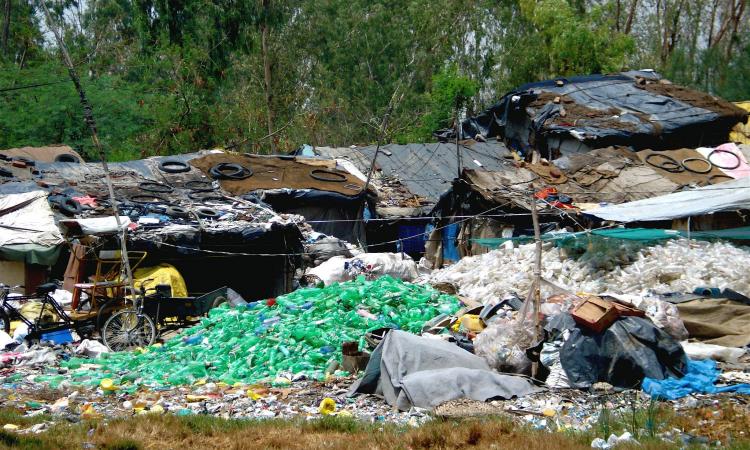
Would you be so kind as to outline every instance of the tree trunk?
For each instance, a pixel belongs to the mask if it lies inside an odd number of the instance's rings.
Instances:
[[[617,0],[616,2],[615,21],[615,25],[616,31],[620,32],[621,11],[621,0]]]
[[[746,5],[746,0],[740,0],[735,12],[733,9],[732,26],[732,30],[730,38],[727,44],[726,55],[728,61],[731,57],[731,53],[734,41],[736,40],[738,27],[744,13]]]
[[[637,6],[638,0],[632,0],[630,8],[627,19],[625,24],[624,31],[625,34],[629,34],[631,31],[633,21],[637,10]]]
[[[707,45],[709,49],[713,46],[714,32],[716,16],[718,5],[719,0],[714,0],[712,3],[710,18],[708,34],[708,40]]]
[[[8,52],[9,29],[10,25],[11,17],[11,0],[5,0],[4,11],[4,18],[2,34],[2,48],[3,54],[7,56]]]
[[[269,33],[268,18],[270,6],[270,0],[263,0],[263,7],[264,19],[261,28],[261,46],[264,69],[264,86],[266,106],[267,124],[271,153],[275,153],[276,151],[273,133],[274,133],[273,120],[271,83],[272,79],[270,57],[268,47],[268,35]]]

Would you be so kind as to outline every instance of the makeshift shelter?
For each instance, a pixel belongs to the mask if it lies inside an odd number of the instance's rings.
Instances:
[[[381,145],[370,181],[378,195],[373,220],[367,223],[368,245],[370,251],[403,251],[416,256],[424,252],[424,239],[422,235],[425,225],[430,221],[427,215],[463,168],[484,168],[488,170],[496,170],[502,166],[505,159],[513,157],[501,142],[489,142],[461,141],[457,148],[455,143],[399,144]],[[362,147],[304,147],[294,153],[312,160],[319,158],[331,159],[355,173],[360,172],[365,179],[372,166],[377,146],[371,145]]]
[[[66,145],[53,145],[42,147],[23,147],[0,150],[0,160],[8,161],[15,159],[20,159],[28,161],[49,163],[54,162],[60,162],[77,163],[84,162],[84,158],[71,147]]]
[[[532,236],[531,202],[536,201],[543,233],[566,228],[570,231],[596,227],[601,220],[595,218],[599,211],[618,210],[619,206],[605,206],[633,202],[634,206],[683,189],[716,183],[714,192],[733,192],[737,190],[726,188],[749,178],[732,181],[731,171],[711,167],[710,171],[693,172],[686,170],[679,172],[648,163],[654,159],[647,156],[658,152],[646,150],[636,153],[624,148],[610,147],[562,157],[554,161],[535,164],[507,161],[501,170],[494,171],[466,169],[441,199],[431,213],[435,220],[435,231],[431,231],[426,255],[436,268],[445,262],[487,252],[487,242]],[[691,226],[693,230],[711,230],[741,226],[745,223],[738,217],[729,217],[721,221]],[[707,152],[701,149],[681,149],[668,152],[681,162],[687,158],[702,159]],[[660,206],[671,218],[687,217],[686,209],[664,203]],[[663,228],[685,228],[680,223],[653,224]],[[745,158],[741,152],[736,159]],[[692,207],[700,208],[706,203]]]
[[[660,221],[695,216],[701,216],[723,211],[733,211],[750,209],[750,177],[744,177],[739,179],[723,183],[646,199],[594,209],[587,213],[600,219],[621,222],[635,222]]]
[[[365,243],[367,238],[362,220],[363,210],[374,207],[375,195],[374,190],[363,191],[365,182],[337,165],[335,161],[316,160],[291,156],[270,156],[225,154],[221,153],[202,156],[191,160],[190,164],[208,174],[220,164],[237,164],[252,170],[252,175],[242,179],[219,179],[222,188],[233,195],[242,196],[267,203],[275,212],[289,214],[298,214],[304,217],[314,230],[354,243]]]
[[[561,155],[583,152],[612,145],[622,145],[634,148],[668,149],[720,144],[728,141],[730,132],[735,125],[747,122],[748,112],[732,103],[710,95],[672,84],[653,71],[633,71],[609,75],[596,75],[561,78],[523,85],[505,95],[498,103],[477,116],[463,121],[461,129],[461,138],[500,138],[525,156],[535,149],[544,157],[553,159]]]
[[[55,223],[52,211],[47,201],[47,193],[41,189],[28,192],[0,195],[0,283],[11,285],[24,285],[31,289],[43,279],[46,273],[46,267],[54,264],[57,260],[64,241]]]
[[[235,285],[237,291],[248,299],[271,297],[291,290],[293,276],[302,249],[300,230],[295,221],[284,219],[266,206],[236,197],[223,190],[202,172],[187,163],[192,159],[212,152],[199,153],[109,164],[109,168],[124,224],[129,227],[128,238],[129,250],[148,252],[143,267],[166,262],[176,267],[185,279],[189,292],[206,292],[225,285]],[[43,187],[49,194],[49,203],[54,206],[56,219],[70,242],[98,251],[119,248],[116,239],[117,231],[110,206],[102,168],[99,164],[39,163],[35,165],[38,174],[27,170],[26,181],[15,177],[0,185],[0,192],[28,192]],[[206,276],[207,267],[222,277]]]

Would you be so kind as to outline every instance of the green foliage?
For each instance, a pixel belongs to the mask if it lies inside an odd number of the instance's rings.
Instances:
[[[460,75],[456,66],[450,66],[443,69],[432,77],[432,82],[430,91],[424,95],[424,102],[427,106],[426,112],[422,115],[419,126],[412,132],[397,137],[397,141],[404,142],[412,142],[429,141],[434,131],[443,128],[453,126],[454,117],[457,112],[460,114],[467,104],[476,94],[478,90],[477,83],[464,76]]]
[[[523,15],[537,31],[537,37],[531,45],[538,45],[539,49],[533,53],[538,57],[545,55],[546,61],[542,58],[532,60],[532,64],[537,65],[537,74],[548,77],[608,72],[622,70],[626,65],[626,57],[635,49],[632,39],[624,34],[612,31],[610,22],[602,19],[602,10],[598,7],[593,8],[591,12],[582,14],[565,0],[520,0],[521,10]]]
[[[433,131],[451,124],[457,94],[463,115],[477,113],[520,84],[556,77],[648,67],[660,70],[675,81],[736,100],[750,98],[750,37],[747,16],[730,28],[721,42],[708,48],[705,43],[710,8],[701,0],[665,0],[662,10],[640,1],[632,33],[623,31],[631,1],[551,0],[305,0],[95,0],[50,2],[92,104],[101,138],[111,159],[118,160],[228,146],[236,151],[270,152],[272,140],[280,152],[296,148],[303,143],[344,146],[385,141],[431,141]],[[12,90],[8,89],[66,79],[56,47],[45,41],[46,31],[34,0],[12,2],[7,50],[0,48],[0,147],[66,143],[94,159],[89,131],[84,126],[78,97],[69,82]],[[264,60],[272,73],[268,100],[265,91]],[[275,133],[267,137],[269,104]],[[723,23],[727,12],[721,2],[716,21]],[[262,30],[267,30],[267,55],[262,54]],[[385,111],[391,111],[385,130],[381,130]]]

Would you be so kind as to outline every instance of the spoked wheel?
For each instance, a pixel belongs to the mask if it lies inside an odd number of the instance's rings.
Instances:
[[[148,346],[154,343],[156,332],[156,328],[154,323],[150,317],[135,310],[130,309],[120,311],[114,314],[106,321],[102,331],[102,337],[105,345],[112,351],[122,351],[140,347]]]

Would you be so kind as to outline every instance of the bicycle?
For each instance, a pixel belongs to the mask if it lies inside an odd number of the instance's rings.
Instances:
[[[61,305],[50,295],[61,286],[57,280],[38,286],[34,295],[26,295],[10,296],[11,291],[18,290],[24,286],[10,286],[0,283],[0,329],[9,334],[11,321],[19,321],[26,325],[28,331],[26,339],[31,342],[41,340],[50,333],[67,330],[73,330],[83,337],[91,336],[96,329],[97,316],[83,320],[76,320],[70,317]],[[31,302],[37,302],[41,303],[38,316],[30,318],[21,313],[22,306]]]

